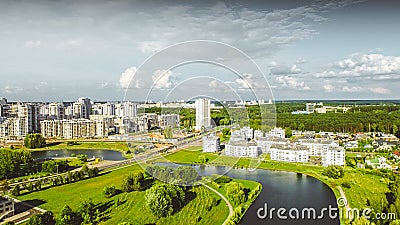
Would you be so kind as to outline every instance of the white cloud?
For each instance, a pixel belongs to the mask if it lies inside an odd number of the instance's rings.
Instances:
[[[158,89],[166,88],[170,88],[172,85],[173,84],[172,79],[172,72],[169,70],[156,70],[153,74],[152,79],[154,84],[154,88],[160,88]]]
[[[341,91],[344,92],[348,92],[352,93],[355,92],[359,92],[363,91],[363,88],[358,86],[348,87],[350,86],[345,86],[341,88]]]
[[[376,94],[389,94],[391,91],[388,89],[381,87],[377,87],[373,88],[369,88],[370,91]]]
[[[331,92],[335,91],[335,87],[334,86],[330,84],[327,84],[323,86],[324,90],[327,92]]]
[[[121,88],[125,89],[129,88],[130,84],[131,81],[137,71],[137,68],[135,67],[131,67],[127,69],[126,69],[124,73],[122,73],[121,78],[120,76],[119,83]]]
[[[31,41],[33,40],[29,41],[28,41],[24,43],[24,47],[27,48],[31,49],[40,47],[42,44],[43,43],[39,40]]]
[[[58,50],[63,51],[75,51],[80,49],[83,45],[83,41],[79,39],[71,39],[69,40],[63,41],[57,44],[56,47]]]
[[[211,88],[216,88],[220,86],[219,84],[218,86],[218,81],[217,80],[214,80],[210,81],[210,82],[208,86]]]
[[[285,65],[277,65],[275,64],[270,70],[272,75],[285,75],[294,74],[298,74],[302,73],[302,70],[299,68],[298,68],[296,64],[294,64],[291,66],[290,67]]]
[[[297,77],[290,76],[284,75],[286,76],[280,76],[276,77],[276,82],[278,82],[283,87],[287,87],[296,89],[301,90],[310,90],[310,87],[306,85],[304,81],[299,81]]]
[[[255,83],[256,85],[255,79],[254,81],[254,76],[251,74],[250,74],[244,73],[241,78],[236,79],[235,82],[239,87],[243,89],[252,88]]]
[[[148,53],[151,54],[161,50],[162,49],[168,46],[165,45],[165,44],[160,41],[142,41],[144,42],[139,42],[138,45],[139,50],[144,53]]]
[[[351,55],[347,58],[343,60],[338,61],[330,65],[328,70],[316,73],[315,77],[322,78],[338,77],[345,78],[356,78],[380,80],[395,79],[400,79],[400,57],[394,56],[387,56],[380,54],[364,54],[356,53]]]

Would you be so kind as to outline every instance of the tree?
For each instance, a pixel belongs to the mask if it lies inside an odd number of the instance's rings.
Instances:
[[[103,190],[103,194],[108,198],[110,198],[116,195],[118,191],[114,185],[109,185],[111,186],[105,186]]]
[[[173,131],[171,127],[169,126],[167,126],[164,130],[164,138],[167,139],[172,139],[173,137]]]
[[[197,182],[198,175],[197,171],[192,167],[188,166],[182,166],[175,169],[174,174],[175,179],[178,184],[186,185],[193,185],[196,180]]]
[[[12,190],[11,193],[13,196],[19,196],[20,194],[20,185],[18,184],[16,184]]]
[[[40,148],[45,147],[46,145],[46,141],[44,137],[43,137],[39,134],[27,134],[24,140],[24,146],[31,149]]]
[[[242,203],[246,202],[246,197],[245,190],[242,184],[240,183],[234,182],[230,182],[225,185],[226,195],[229,199],[231,201],[238,205]]]
[[[80,205],[79,212],[80,216],[83,220],[82,224],[93,224],[95,221],[97,216],[95,206],[91,200],[87,200],[89,201],[85,201]]]
[[[198,158],[199,163],[203,164],[207,163],[208,159],[205,155],[200,155]]]
[[[124,177],[122,185],[122,191],[124,192],[128,192],[137,191],[141,190],[144,184],[144,180],[145,181],[143,172],[138,172],[134,174],[128,174],[128,175]]]
[[[43,214],[36,214],[34,215],[28,220],[27,225],[55,225],[56,221],[55,221],[53,213],[51,211],[47,211]]]
[[[147,190],[145,196],[146,200],[146,204],[149,210],[156,216],[160,218],[165,217],[171,215],[179,210],[183,207],[185,200],[185,194],[180,187],[169,184],[162,183],[154,186]]]
[[[337,179],[342,178],[344,175],[344,171],[343,167],[336,165],[332,165],[327,167],[322,171],[322,175],[326,176],[330,178]]]
[[[82,222],[82,218],[76,213],[67,205],[65,205],[58,217],[57,221],[57,225],[78,225]]]
[[[88,174],[89,169],[87,165],[88,164],[84,164],[81,169],[81,170],[84,174]]]

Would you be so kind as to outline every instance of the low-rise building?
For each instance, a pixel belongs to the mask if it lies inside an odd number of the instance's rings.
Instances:
[[[281,138],[285,138],[285,130],[281,128],[276,127],[274,128],[270,131],[269,131],[268,135],[271,136]]]
[[[262,152],[261,147],[257,145],[254,141],[236,140],[232,141],[230,140],[228,144],[225,145],[225,155],[229,156],[240,157],[258,157]]]
[[[308,147],[303,145],[295,144],[287,144],[283,145],[275,144],[271,146],[270,153],[271,151],[270,156],[271,160],[290,162],[304,162],[302,163],[308,162],[309,158],[309,154]]]
[[[322,165],[325,166],[335,165],[344,166],[345,164],[345,152],[344,148],[337,145],[332,144],[326,149],[324,151],[322,155]]]
[[[216,136],[212,135],[207,136],[203,137],[203,152],[219,152],[220,150],[220,138]]]

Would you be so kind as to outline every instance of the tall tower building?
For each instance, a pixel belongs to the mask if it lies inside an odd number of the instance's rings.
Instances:
[[[195,129],[197,130],[201,130],[203,126],[206,128],[212,127],[211,126],[210,106],[210,100],[205,98],[200,98],[202,99],[198,99],[195,101],[196,113],[196,124]]]

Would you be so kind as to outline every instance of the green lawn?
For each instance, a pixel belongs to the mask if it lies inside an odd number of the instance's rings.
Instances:
[[[80,203],[86,200],[91,199],[108,218],[100,224],[107,224],[114,225],[120,222],[129,222],[133,224],[217,224],[222,224],[225,220],[229,213],[228,208],[223,200],[216,206],[212,207],[210,211],[207,211],[207,205],[211,204],[213,198],[220,199],[220,197],[210,190],[202,186],[196,186],[191,191],[197,196],[192,200],[180,211],[170,217],[158,219],[152,215],[145,205],[144,191],[140,192],[123,193],[108,199],[103,196],[102,192],[104,186],[114,184],[118,189],[121,185],[123,176],[130,172],[142,170],[141,166],[134,165],[121,169],[93,178],[40,191],[31,193],[17,197],[21,200],[36,204],[41,208],[52,211],[56,214],[60,212],[64,205],[69,205],[76,211],[79,207]],[[251,189],[259,183],[252,181],[234,180],[243,183],[245,187]],[[118,198],[122,204],[118,206],[115,203]]]

